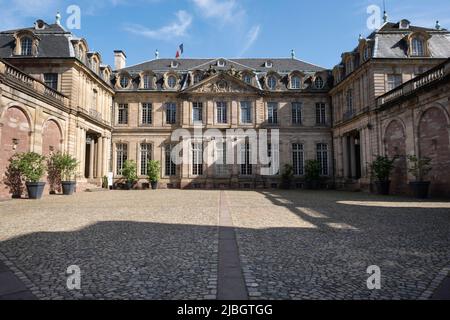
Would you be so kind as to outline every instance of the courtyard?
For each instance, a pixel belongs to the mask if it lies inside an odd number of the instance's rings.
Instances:
[[[228,298],[243,299],[431,299],[450,269],[450,202],[419,201],[397,197],[382,197],[361,193],[326,191],[291,191],[267,190],[253,191],[149,190],[79,193],[72,197],[48,196],[40,201],[18,200],[0,202],[0,296],[6,298],[15,294],[12,289],[8,292],[5,280],[1,276],[7,273],[14,275],[28,295],[40,299],[150,299],[165,300],[180,299],[207,300]],[[367,289],[367,268],[374,265],[381,269],[381,290]],[[81,289],[68,290],[68,266],[78,266],[81,272]]]

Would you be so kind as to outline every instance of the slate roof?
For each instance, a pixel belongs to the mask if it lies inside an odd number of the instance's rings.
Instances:
[[[126,71],[132,74],[147,70],[167,72],[167,71],[172,70],[179,72],[184,72],[198,70],[208,70],[212,65],[217,70],[227,70],[232,67],[239,71],[246,70],[251,70],[258,73],[263,72],[267,72],[272,70],[281,73],[288,73],[296,70],[306,72],[314,72],[323,71],[327,69],[300,60],[289,58],[281,58],[274,59],[270,58],[244,59],[236,59],[215,58],[211,59],[179,59],[175,60],[180,64],[177,68],[171,68],[171,63],[176,59],[157,59],[131,66],[117,71]],[[217,67],[217,60],[225,60],[225,67]],[[271,68],[266,68],[265,65],[266,61],[271,61],[274,66]]]
[[[45,29],[41,30],[38,30],[34,28],[25,28],[0,32],[0,58],[8,58],[12,56],[15,44],[14,41],[14,34],[19,31],[25,30],[32,31],[40,39],[39,44],[38,57],[43,58],[51,58],[74,57],[73,48],[70,40],[74,36],[69,32],[65,31],[62,27],[56,24],[49,25],[45,23]]]

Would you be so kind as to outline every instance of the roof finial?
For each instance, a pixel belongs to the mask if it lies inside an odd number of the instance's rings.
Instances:
[[[386,11],[384,11],[383,18],[384,23],[387,23],[388,21],[388,15]]]
[[[295,51],[293,48],[291,51],[291,58],[294,59],[296,58]]]
[[[359,41],[363,40],[362,34],[359,34]]]
[[[436,22],[436,24],[435,28],[438,30],[442,29],[441,28],[441,26],[438,19]]]
[[[61,25],[61,15],[59,11],[58,11],[56,15],[56,23],[57,25]]]
[[[156,49],[155,54],[155,59],[159,59],[159,53],[158,49]]]

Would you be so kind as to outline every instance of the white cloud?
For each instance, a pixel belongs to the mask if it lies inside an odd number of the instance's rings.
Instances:
[[[177,20],[169,24],[158,29],[150,29],[146,27],[139,25],[130,25],[125,27],[126,31],[153,39],[166,40],[170,40],[174,38],[178,38],[186,36],[188,28],[191,26],[193,19],[191,15],[185,11],[181,10],[176,13]]]
[[[241,6],[237,4],[235,0],[226,0],[222,1],[218,0],[192,0],[195,5],[202,15],[207,18],[219,18],[223,21],[230,22],[235,21],[241,16],[245,16],[245,10]]]
[[[49,13],[53,12],[52,16],[55,16],[59,5],[57,0],[43,0],[39,1],[31,0],[0,0],[0,30],[10,29],[29,26],[33,24],[35,19],[39,18],[48,17]],[[33,20],[29,21],[31,17]]]
[[[252,27],[247,34],[246,38],[246,42],[240,54],[240,56],[243,56],[253,45],[256,42],[259,37],[261,29],[261,27],[260,25],[256,25]]]

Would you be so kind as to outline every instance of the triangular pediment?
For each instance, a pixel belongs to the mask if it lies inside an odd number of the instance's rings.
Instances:
[[[258,93],[261,91],[259,89],[253,86],[246,83],[239,78],[226,72],[218,72],[197,84],[185,89],[184,92],[189,93]]]

